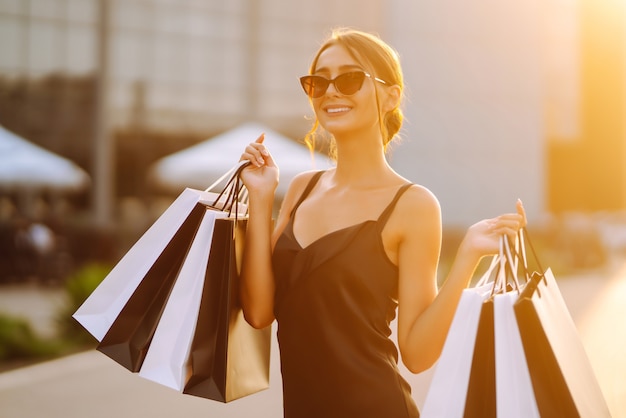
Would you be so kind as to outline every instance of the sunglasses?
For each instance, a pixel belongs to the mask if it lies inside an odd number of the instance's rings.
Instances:
[[[308,75],[300,78],[300,82],[306,94],[311,98],[319,98],[325,94],[330,84],[333,84],[336,90],[343,95],[352,95],[360,90],[366,77],[371,78],[383,84],[387,84],[386,82],[363,71],[355,71],[342,74],[333,79],[328,79],[324,77],[315,75]]]

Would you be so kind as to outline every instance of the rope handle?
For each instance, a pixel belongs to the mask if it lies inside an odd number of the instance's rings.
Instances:
[[[526,247],[527,242],[541,275],[543,276],[543,268],[540,262],[535,249],[529,237],[527,229],[523,227],[518,232],[513,249],[508,237],[503,237],[505,250],[506,251],[508,264],[512,267],[511,272],[514,279],[516,288],[519,290],[520,286],[517,279],[520,266],[521,266],[521,272],[525,280],[525,283],[529,283],[533,274],[529,271]]]
[[[228,211],[229,218],[231,216],[234,208],[236,219],[239,214],[239,203],[245,204],[247,202],[248,194],[246,189],[241,179],[241,173],[247,166],[251,164],[250,161],[242,160],[229,170],[204,191],[209,192],[214,189],[227,178],[225,185],[217,195],[213,202],[209,204],[209,206],[222,211]]]

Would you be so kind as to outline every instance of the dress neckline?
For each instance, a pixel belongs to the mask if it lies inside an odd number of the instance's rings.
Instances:
[[[289,221],[288,230],[291,238],[294,242],[301,250],[305,250],[310,248],[321,241],[339,234],[357,229],[369,223],[374,223],[379,220],[367,220],[354,224],[336,229],[322,235],[305,245],[302,245],[299,239],[296,237],[293,226],[294,226],[295,211]]]
[[[313,189],[325,171],[321,170],[314,174],[291,211],[289,221],[287,227],[291,239],[302,251],[329,237],[337,235],[343,232],[348,232],[361,227],[369,223],[375,223],[382,222],[383,227],[400,197],[408,188],[412,186],[412,183],[406,183],[398,188],[394,196],[390,202],[376,219],[369,219],[347,226],[338,228],[332,231],[326,233],[316,238],[305,245],[302,245],[300,240],[295,236],[294,226],[296,214],[299,207]]]

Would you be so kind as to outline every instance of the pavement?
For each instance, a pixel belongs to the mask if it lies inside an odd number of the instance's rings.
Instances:
[[[172,417],[271,418],[282,416],[281,382],[276,341],[274,337],[271,363],[270,388],[245,398],[226,404],[186,395],[144,379],[127,371],[102,354],[94,350],[18,369],[0,373],[0,418],[88,418],[133,417],[168,418]],[[578,330],[581,339],[613,417],[626,417],[626,288],[626,260],[619,260],[601,270],[559,278],[559,287]],[[28,316],[39,333],[49,333],[53,323],[52,313],[64,298],[58,289],[28,285],[0,287],[0,311]],[[416,376],[401,368],[403,374],[412,385],[414,398],[419,406],[423,404],[432,374],[432,369]]]

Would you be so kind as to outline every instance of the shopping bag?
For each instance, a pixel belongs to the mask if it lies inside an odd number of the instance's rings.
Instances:
[[[513,311],[513,305],[527,282],[518,280],[518,268],[519,262],[517,250],[523,245],[523,237],[520,233],[515,243],[515,252],[511,251],[508,238],[501,237],[500,245],[501,263],[491,295],[483,304],[477,334],[465,408],[464,416],[526,418],[537,417],[538,413],[516,321]],[[522,257],[523,266],[527,265],[526,260]],[[527,269],[523,268],[524,278]]]
[[[186,188],[122,258],[105,278],[83,303],[72,316],[99,341],[103,339],[112,324],[146,275],[157,275],[170,269],[174,275],[179,266],[201,218],[203,209],[196,205],[202,200],[212,199],[206,192]],[[156,269],[155,264],[161,266]]]
[[[421,417],[444,418],[461,417],[464,411],[474,350],[483,303],[489,298],[493,287],[493,282],[489,281],[494,269],[500,265],[500,256],[493,258],[489,267],[475,286],[463,290],[460,300],[458,304],[440,356],[437,363],[421,413]]]
[[[113,322],[105,335],[99,343],[97,349],[129,370],[137,373],[142,366],[165,308],[169,300],[172,289],[180,276],[180,270],[184,263],[190,264],[202,260],[196,256],[192,261],[188,261],[188,252],[197,238],[197,232],[203,218],[216,213],[226,216],[225,212],[207,208],[206,203],[199,202],[177,232],[164,251],[146,274]],[[200,196],[207,199],[206,194]],[[191,265],[186,271],[190,268],[197,268]],[[205,255],[209,253],[207,247]]]
[[[97,349],[131,371],[137,372],[141,366],[171,290],[201,221],[206,207],[198,202],[189,216],[142,279],[99,343]]]
[[[236,215],[247,210],[245,202],[239,202],[243,190],[238,176],[248,162],[240,162],[205,191],[185,189],[171,205],[126,254],[75,313],[73,317],[100,341],[98,349],[132,371],[139,371],[170,293],[189,248],[195,237],[197,229],[207,208]],[[210,191],[226,179],[226,184],[219,193]]]
[[[140,376],[182,392],[185,380],[186,365],[190,347],[198,316],[205,275],[213,234],[214,223],[216,218],[224,218],[227,214],[221,211],[211,210],[206,209],[200,226],[183,263],[159,321],[139,373]]]
[[[228,402],[267,388],[269,384],[269,366],[271,338],[271,326],[264,329],[255,329],[246,322],[238,299],[237,281],[245,235],[246,220],[229,218],[216,220],[197,323],[189,357],[187,379],[183,392],[188,394],[224,402]]]
[[[514,308],[538,409],[542,417],[610,417],[610,413],[574,323],[558,288],[557,283],[551,270],[547,269],[543,274],[535,273],[515,304]]]
[[[493,300],[494,326],[495,371],[496,391],[496,404],[497,416],[511,418],[534,418],[540,416],[535,398],[518,326],[513,307],[519,296],[518,290],[513,290],[500,295],[495,295]]]
[[[205,191],[186,189],[173,204],[130,250],[81,307],[74,316],[100,340],[98,349],[129,369],[153,381],[200,396],[227,402],[268,387],[269,375],[270,328],[256,331],[244,319],[238,298],[237,281],[246,224],[246,191],[238,175],[249,162],[241,162]],[[219,194],[208,191],[225,179],[227,183]],[[204,386],[210,386],[210,393],[206,393]],[[207,348],[209,357],[203,356]],[[214,385],[217,392],[211,392]]]

